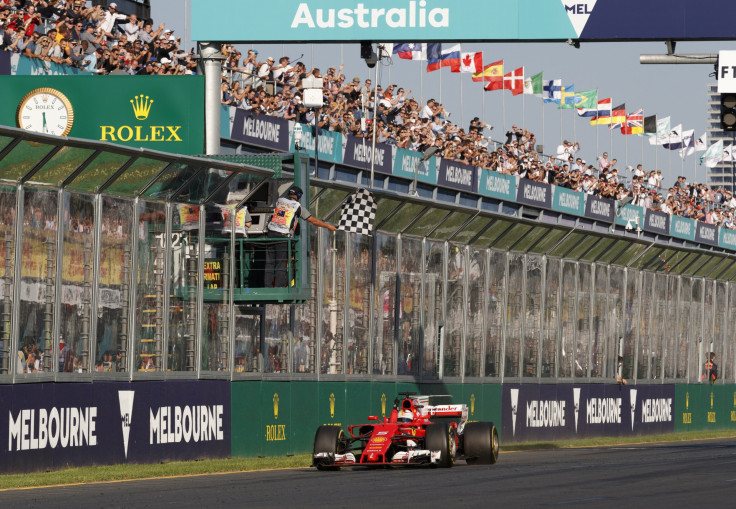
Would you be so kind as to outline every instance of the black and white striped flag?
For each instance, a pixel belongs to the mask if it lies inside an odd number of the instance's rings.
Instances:
[[[348,197],[342,207],[340,220],[338,225],[338,229],[363,235],[371,235],[377,208],[373,195],[367,190],[361,188]]]

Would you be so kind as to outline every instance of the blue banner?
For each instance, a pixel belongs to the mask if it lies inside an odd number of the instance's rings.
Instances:
[[[736,250],[736,230],[720,227],[719,230],[719,246],[727,249]]]
[[[627,204],[616,211],[616,224],[623,226],[630,227],[634,229],[641,228],[644,223],[644,208],[642,207],[630,204]]]
[[[438,185],[468,192],[476,192],[477,188],[477,176],[478,168],[454,161],[443,159],[440,164],[437,181]]]
[[[600,198],[592,195],[588,195],[586,200],[585,211],[585,217],[598,221],[604,221],[613,224],[615,212],[615,201],[605,198]]]
[[[140,463],[230,456],[231,437],[230,383],[226,381],[192,381],[63,383],[43,383],[0,386],[0,400],[4,414],[0,422],[0,435],[7,445],[0,448],[0,472],[14,472],[71,466],[124,463]]]
[[[516,198],[516,177],[499,173],[495,171],[485,169],[481,169],[479,180],[479,194],[505,201],[514,201]]]
[[[343,164],[365,170],[370,171],[371,165],[372,140],[350,136],[346,136],[346,143],[343,158]],[[389,144],[375,143],[375,156],[373,160],[374,171],[378,173],[387,174],[391,174],[393,162],[392,159],[392,148]]]
[[[695,241],[701,243],[716,246],[718,245],[718,241],[717,228],[716,226],[700,222],[696,222]]]
[[[11,57],[12,53],[5,51],[0,51],[0,75],[11,75]]]
[[[317,140],[319,151],[318,157],[320,161],[327,161],[337,163],[342,163],[343,159],[343,134],[323,129],[318,133]],[[301,147],[305,149],[307,154],[311,157],[315,157],[315,141],[314,130],[311,125],[303,124],[290,123],[292,126],[290,130],[290,151],[295,152],[294,131],[297,125],[301,126]]]
[[[402,177],[413,179],[416,171],[418,181],[424,182],[432,184],[437,184],[437,157],[432,156],[429,160],[419,163],[423,153],[401,148],[396,148],[393,167],[393,174]]]
[[[696,222],[690,219],[672,215],[670,222],[670,236],[693,241],[695,240],[695,230]]]
[[[9,74],[21,76],[40,75],[54,76],[71,75],[85,75],[90,76],[96,74],[74,67],[67,65],[63,65],[37,59],[32,59],[23,55],[9,53],[11,60],[11,71]]]
[[[546,183],[533,181],[522,177],[519,181],[517,192],[517,202],[520,203],[548,209],[552,208],[552,186]]]
[[[675,402],[675,385],[652,385],[624,386],[617,384],[584,384],[580,385],[536,384],[503,385],[502,407],[503,442],[540,441],[585,438],[599,436],[628,436],[645,434],[670,433],[674,431]]]
[[[231,134],[231,138],[240,141],[284,152],[289,152],[289,122],[281,118],[267,116],[264,114],[255,115],[248,110],[236,108]]]
[[[669,235],[670,231],[670,215],[666,213],[659,211],[646,210],[645,221],[642,229],[649,232],[662,235]]]
[[[553,196],[552,209],[556,211],[579,216],[584,216],[585,194],[581,192],[576,192],[569,189],[558,186],[553,186]]]

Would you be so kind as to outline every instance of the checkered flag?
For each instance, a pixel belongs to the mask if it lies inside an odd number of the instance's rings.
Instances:
[[[363,235],[371,235],[377,207],[372,194],[367,189],[358,189],[346,200],[342,207],[340,220],[338,225],[338,229]]]

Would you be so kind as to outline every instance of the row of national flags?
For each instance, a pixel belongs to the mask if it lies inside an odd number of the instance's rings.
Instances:
[[[619,129],[622,134],[647,136],[651,145],[659,145],[670,150],[678,150],[682,159],[696,152],[706,152],[700,159],[701,164],[716,166],[722,162],[731,161],[736,162],[736,156],[732,155],[731,146],[724,147],[722,140],[706,149],[706,133],[696,139],[692,130],[682,132],[682,125],[670,127],[670,117],[658,119],[657,115],[645,116],[642,108],[627,114],[625,102],[614,107],[610,97],[599,99],[597,90],[575,91],[574,84],[564,85],[561,79],[544,79],[542,72],[527,77],[523,66],[505,74],[503,60],[483,65],[483,52],[463,52],[459,43],[443,49],[441,43],[428,43],[410,42],[406,43],[384,43],[385,50],[403,59],[427,61],[427,71],[432,72],[448,66],[452,72],[472,73],[472,81],[483,83],[485,91],[508,90],[514,95],[531,95],[541,98],[544,103],[556,103],[559,109],[575,109],[578,116],[588,118],[591,126],[608,125],[610,130]]]

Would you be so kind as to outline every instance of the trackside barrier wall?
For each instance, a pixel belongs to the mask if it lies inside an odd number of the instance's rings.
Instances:
[[[165,461],[226,457],[230,454],[230,383],[226,381],[191,380],[179,381],[64,383],[49,383],[6,385],[0,386],[0,472],[15,472],[45,470],[76,466],[127,463],[155,463]]]
[[[731,430],[736,429],[736,385],[711,385],[707,384],[699,385],[692,384],[688,385],[676,385],[676,400],[675,431],[709,431],[726,429]]]
[[[501,386],[497,384],[420,384],[397,382],[333,382],[329,381],[311,382],[304,381],[294,382],[245,381],[232,383],[233,432],[232,439],[232,456],[273,456],[306,453],[312,450],[315,432],[318,426],[326,424],[343,426],[346,430],[348,425],[366,423],[368,415],[374,415],[380,418],[390,415],[394,399],[401,392],[409,391],[421,394],[443,394],[453,396],[447,402],[468,404],[470,421],[494,421],[500,429],[501,416],[499,404],[501,400]]]

